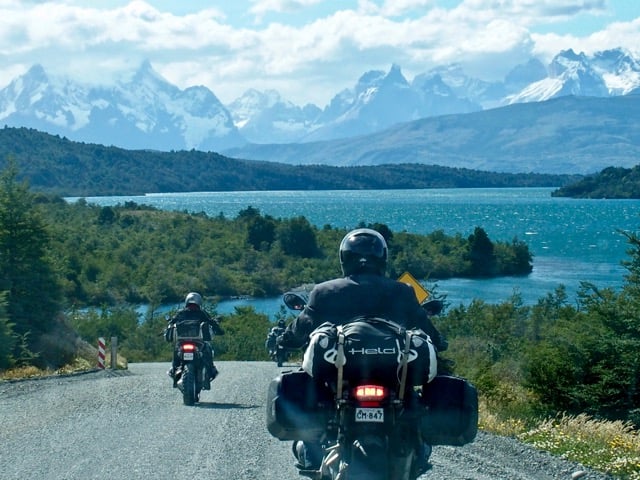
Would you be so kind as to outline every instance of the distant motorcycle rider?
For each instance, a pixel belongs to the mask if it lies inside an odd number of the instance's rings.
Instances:
[[[211,335],[211,331],[216,335],[224,335],[224,331],[220,325],[218,320],[213,318],[202,308],[203,300],[201,295],[196,292],[189,292],[185,298],[185,303],[183,308],[173,317],[169,319],[166,332],[170,332],[173,326],[181,322],[197,320],[204,323],[212,329],[206,328],[203,329],[203,341],[204,345],[203,354],[203,359],[208,371],[208,381],[205,387],[208,387],[210,382],[218,376],[218,371],[213,362],[213,351],[210,343],[212,339]],[[174,352],[172,367],[168,373],[173,379],[173,373],[179,364],[179,360]],[[167,335],[166,337],[167,341],[171,341]]]
[[[266,348],[270,353],[274,351],[277,347],[276,342],[277,338],[283,334],[286,327],[286,323],[284,319],[280,319],[275,326],[274,326],[269,330],[265,344]]]
[[[360,228],[349,232],[342,240],[339,249],[340,264],[344,276],[318,284],[310,291],[308,303],[298,317],[288,326],[279,342],[288,348],[299,348],[306,344],[312,331],[323,323],[343,324],[359,316],[373,316],[387,318],[407,328],[420,328],[431,337],[433,344],[438,351],[447,350],[447,342],[431,322],[427,313],[420,305],[411,286],[384,276],[389,252],[387,243],[380,233],[372,229]],[[318,469],[322,456],[322,450],[320,445],[308,442],[296,441],[293,445],[293,451],[298,461],[297,467],[303,469]],[[419,457],[422,462],[418,467],[419,471],[426,471],[431,450],[429,445],[421,444],[419,448]]]

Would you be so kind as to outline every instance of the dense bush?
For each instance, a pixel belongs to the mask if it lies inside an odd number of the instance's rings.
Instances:
[[[41,196],[39,200],[51,233],[51,250],[57,252],[56,263],[68,305],[116,305],[124,302],[157,304],[179,301],[186,291],[196,290],[219,298],[237,295],[264,296],[277,295],[296,285],[318,282],[338,275],[340,270],[336,252],[339,241],[346,231],[328,226],[316,229],[306,218],[278,219],[261,215],[257,209],[248,206],[234,219],[181,212],[162,211],[130,202],[112,207],[91,205],[81,200],[72,204]],[[391,232],[387,225],[372,225],[389,236],[390,250],[389,274],[396,277],[409,270],[418,278],[440,279],[455,276],[494,276],[508,274],[528,274],[531,270],[531,256],[526,245],[514,240],[510,243],[491,241],[479,226],[469,238],[445,235],[441,230],[428,235]]]
[[[593,285],[583,284],[577,306],[568,305],[565,289],[561,287],[532,306],[523,306],[517,294],[503,304],[489,305],[477,300],[466,306],[454,307],[436,322],[449,339],[450,347],[445,356],[455,362],[455,372],[473,381],[488,402],[507,415],[530,419],[535,415],[552,415],[557,412],[575,414],[586,413],[597,418],[638,422],[640,403],[640,310],[639,284],[628,282],[620,293],[609,289],[600,290]],[[632,251],[633,258],[640,258],[640,250]],[[637,277],[630,275],[627,282]]]

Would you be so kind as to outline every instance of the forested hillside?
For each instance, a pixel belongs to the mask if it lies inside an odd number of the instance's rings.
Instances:
[[[552,192],[552,196],[561,197],[604,199],[636,199],[640,198],[640,165],[630,169],[619,167],[610,167],[603,170],[598,174],[586,176],[582,179],[564,186]]]
[[[70,308],[147,304],[153,306],[180,301],[187,291],[202,291],[212,300],[238,295],[275,296],[299,285],[319,282],[339,274],[340,268],[334,251],[347,230],[328,226],[318,229],[304,217],[277,219],[263,214],[249,206],[233,219],[181,212],[168,212],[129,202],[123,205],[99,207],[81,200],[70,205],[58,196],[31,193],[26,183],[17,181],[17,168],[12,163],[0,178],[0,292],[6,292],[7,320],[23,342],[13,342],[15,358],[25,345],[34,346],[60,312]],[[391,247],[389,274],[395,277],[408,270],[418,278],[485,277],[528,274],[532,270],[531,255],[526,244],[515,239],[492,241],[479,226],[470,237],[449,236],[438,230],[427,236],[391,231],[385,224],[370,225],[384,235]],[[35,294],[39,308],[29,308]]]
[[[234,159],[210,152],[190,151],[163,152],[142,150],[128,150],[100,145],[79,143],[30,129],[6,127],[0,130],[0,169],[4,166],[9,158],[13,158],[18,166],[22,177],[28,180],[33,190],[66,196],[132,195],[163,192],[269,190],[376,189],[455,188],[484,187],[558,187],[577,180],[581,176],[532,174],[505,174],[421,164],[404,164],[352,167],[335,167],[324,165],[289,165],[281,163]]]

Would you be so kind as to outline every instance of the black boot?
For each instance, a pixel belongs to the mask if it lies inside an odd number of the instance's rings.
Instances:
[[[415,464],[415,478],[423,474],[433,467],[429,461],[432,451],[432,446],[423,442],[417,449],[417,456]]]
[[[173,388],[177,388],[177,384],[175,376],[175,371],[174,367],[172,367],[167,371],[167,375],[173,380]]]
[[[292,445],[292,451],[297,461],[295,465],[299,470],[319,470],[322,458],[322,450],[321,446],[313,443],[306,443],[302,441],[294,441]]]

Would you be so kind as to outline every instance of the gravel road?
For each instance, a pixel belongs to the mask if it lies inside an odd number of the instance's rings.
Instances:
[[[281,369],[269,362],[216,362],[221,373],[213,383],[212,390],[203,392],[200,405],[184,407],[179,391],[171,388],[171,380],[165,375],[167,363],[130,364],[128,371],[114,372],[109,370],[63,377],[0,383],[0,478],[4,480],[21,479],[65,480],[108,479],[112,480],[205,478],[231,480],[283,480],[300,478],[293,464],[289,442],[281,442],[269,435],[265,427],[265,400],[268,382],[282,370],[296,368],[292,366]],[[432,457],[433,469],[420,480],[524,480],[571,479],[574,473],[582,471],[584,480],[603,480],[612,478],[534,450],[511,439],[480,433],[474,443],[461,448],[435,447]]]

